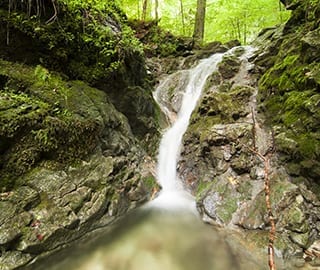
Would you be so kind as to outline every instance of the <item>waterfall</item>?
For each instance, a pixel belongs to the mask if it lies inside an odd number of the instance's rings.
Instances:
[[[183,188],[182,184],[177,175],[177,163],[179,159],[182,138],[188,126],[189,120],[193,111],[196,106],[206,82],[207,78],[216,70],[219,63],[225,54],[232,54],[236,47],[225,53],[217,53],[206,59],[200,61],[198,65],[192,69],[186,70],[187,75],[182,77],[187,80],[180,109],[174,122],[164,133],[160,143],[158,159],[157,176],[158,181],[162,188],[158,197],[149,204],[154,207],[169,209],[184,209],[196,212],[195,202],[192,196]],[[168,76],[156,89],[154,95],[155,99],[159,104],[164,113],[170,118],[170,110],[163,100],[161,100],[161,91],[167,91],[168,81],[177,79],[174,73]]]

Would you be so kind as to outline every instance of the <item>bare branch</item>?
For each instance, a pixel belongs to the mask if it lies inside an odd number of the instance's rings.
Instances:
[[[55,21],[57,17],[57,8],[55,2],[55,0],[51,0],[52,2],[53,7],[54,9],[54,13],[52,17],[48,20],[46,21],[46,25],[47,24],[51,23]]]
[[[256,122],[253,109],[252,110],[252,117],[253,125],[252,129],[253,139],[253,148],[243,143],[238,139],[233,140],[237,143],[246,148],[252,153],[258,157],[263,163],[264,167],[264,185],[266,208],[268,217],[270,224],[269,236],[268,243],[268,262],[270,270],[276,270],[275,257],[274,248],[274,244],[276,231],[275,218],[273,214],[271,203],[270,176],[270,159],[275,150],[274,138],[274,134],[272,132],[272,143],[268,150],[264,155],[260,153],[256,145],[256,138],[255,138],[257,134],[256,129]],[[215,131],[210,131],[217,134],[230,140],[226,135]]]

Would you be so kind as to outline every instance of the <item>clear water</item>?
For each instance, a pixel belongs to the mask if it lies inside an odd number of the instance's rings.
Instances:
[[[230,251],[223,239],[211,226],[206,226],[192,214],[185,214],[181,215],[176,212],[164,213],[163,211],[151,210],[139,210],[125,217],[123,220],[116,224],[115,229],[110,232],[98,231],[77,242],[75,246],[69,248],[61,251],[53,256],[39,261],[27,270],[148,270],[227,270],[240,269],[235,257]]]

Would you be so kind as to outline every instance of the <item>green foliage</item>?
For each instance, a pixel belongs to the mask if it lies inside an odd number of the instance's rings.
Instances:
[[[159,183],[158,185],[156,178],[155,180],[154,176],[151,175],[143,178],[142,179],[142,180],[145,185],[148,189],[149,190],[151,190],[155,188],[159,188]]]
[[[280,5],[278,0],[260,0],[256,1],[246,0],[218,0],[208,7],[207,14],[207,28],[206,37],[217,37],[216,39],[223,41],[238,39],[241,43],[245,44],[253,40],[261,29],[285,22],[289,16],[289,12],[285,11]]]
[[[37,65],[35,69],[34,74],[38,80],[43,81],[45,81],[50,78],[50,75],[48,70],[44,68],[41,65]]]
[[[138,20],[133,20],[129,22],[131,26],[135,31],[137,36],[143,44],[143,49],[147,56],[156,56],[154,55],[165,57],[170,55],[174,55],[177,51],[177,47],[181,42],[179,39],[169,32],[164,30],[158,25],[156,21],[148,21],[146,22]]]
[[[30,6],[17,1],[14,11],[8,12],[8,8],[4,9],[0,9],[0,26],[8,28],[8,41],[15,42],[15,36],[10,34],[17,31],[32,38],[33,44],[36,48],[32,59],[27,61],[34,63],[35,61],[48,69],[62,72],[74,79],[81,79],[91,83],[102,80],[106,80],[118,72],[122,72],[126,65],[126,58],[128,55],[137,59],[142,58],[143,51],[142,46],[134,36],[133,32],[127,25],[126,15],[121,11],[114,1],[110,1],[87,0],[83,1],[75,0],[59,0],[53,3],[57,11],[56,14],[51,2],[47,3],[43,2],[38,3],[41,7],[41,12],[36,13],[36,5],[33,1],[29,2]],[[11,52],[9,45],[7,57],[13,59],[21,57],[21,54],[29,55],[23,51],[18,51],[19,55],[15,56],[15,51]],[[19,44],[19,46],[27,48],[28,44]],[[42,10],[46,10],[45,14]]]
[[[230,40],[237,39],[244,43],[250,42],[262,28],[273,26],[279,23],[285,22],[289,16],[289,12],[284,10],[284,8],[280,5],[278,0],[259,0],[255,1],[247,0],[218,0],[208,2],[206,12],[205,37],[206,41],[218,40],[225,42]],[[159,24],[162,28],[166,29],[179,36],[187,36],[191,37],[193,33],[194,21],[197,1],[189,0],[182,0],[183,9],[181,9],[181,1],[168,0],[159,2],[159,9],[160,19]],[[138,19],[142,19],[142,1],[121,0],[120,3],[130,18]],[[147,20],[155,19],[154,5],[149,0],[149,5],[147,13]]]

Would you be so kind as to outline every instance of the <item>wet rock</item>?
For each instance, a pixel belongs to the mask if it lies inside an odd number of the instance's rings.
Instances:
[[[318,47],[320,44],[320,29],[316,29],[316,30],[309,32],[302,38],[302,42],[308,45],[309,46],[314,47]]]
[[[279,0],[285,5],[286,9],[290,10],[294,10],[295,9],[300,5],[301,5],[301,1],[299,0]]]
[[[110,175],[113,171],[114,160],[110,157],[103,157],[99,162],[96,167],[92,170],[90,170],[88,175],[84,180],[83,184],[88,187],[95,189],[98,189],[100,186],[105,184],[110,177],[109,178]]]
[[[6,270],[10,270],[15,268],[18,265],[23,265],[27,263],[32,260],[32,256],[29,254],[22,253],[18,251],[7,251],[2,254],[1,253],[0,269]]]
[[[299,188],[304,199],[309,203],[316,206],[320,206],[320,202],[318,198],[315,193],[311,192],[304,184],[300,184],[299,187]]]
[[[291,206],[290,210],[286,212],[287,216],[286,219],[288,223],[286,227],[291,231],[297,232],[300,233],[305,233],[309,231],[310,231],[310,229],[308,225],[306,216],[305,215],[305,211],[304,211],[300,208],[297,206]]]
[[[318,74],[319,44],[319,20],[319,1],[282,0],[286,7],[292,11],[291,17],[286,23],[281,32],[277,30],[265,40],[264,52],[271,56],[266,58],[262,56],[257,63],[262,69],[262,76],[259,81],[260,90],[259,94],[260,102],[268,120],[267,124],[277,128],[278,132],[275,137],[276,146],[280,154],[280,159],[295,182],[302,182],[308,185],[308,189],[315,191],[314,185],[318,186],[319,173],[317,159],[319,144],[319,132],[318,113],[315,108],[319,100],[315,96],[318,91]],[[294,100],[298,93],[304,98]],[[303,109],[301,102],[308,105]]]
[[[83,207],[84,203],[90,199],[92,192],[93,191],[89,188],[84,186],[85,187],[81,187],[75,191],[67,194],[63,197],[60,203],[62,206],[66,206],[70,207],[73,212],[76,213]]]
[[[245,207],[243,208],[243,212],[249,212],[251,213],[246,216],[245,220],[242,220],[236,224],[239,225],[239,226],[245,229],[251,230],[255,230],[259,229],[260,230],[264,230],[266,229],[265,220],[265,211],[260,208],[263,205],[257,205],[253,211]]]
[[[232,56],[224,56],[222,61],[218,66],[219,71],[224,79],[229,79],[235,76],[238,71],[239,71],[240,66],[240,62],[237,57],[230,55]]]
[[[81,166],[71,166],[64,170],[56,170],[46,166],[39,168],[28,174],[28,183],[30,187],[24,186],[17,190],[10,193],[0,201],[0,205],[3,209],[0,214],[3,214],[0,236],[0,248],[8,251],[15,251],[27,254],[33,258],[43,253],[58,249],[99,226],[105,226],[130,209],[135,208],[150,197],[153,186],[147,186],[142,179],[142,169],[138,168],[146,165],[137,163],[138,157],[131,156],[114,158],[96,154],[81,163]],[[0,256],[0,264],[5,261],[5,257]],[[147,169],[143,174],[150,173]]]
[[[49,170],[43,169],[38,170],[38,172],[34,173],[32,179],[29,180],[28,184],[32,187],[39,192],[54,193],[61,188],[66,181],[67,175],[68,174],[64,171],[60,171],[56,172]]]
[[[17,208],[14,204],[8,201],[0,201],[0,225],[4,224],[5,222],[9,220],[15,215]]]
[[[14,203],[19,207],[27,211],[40,203],[40,197],[39,193],[35,190],[27,186],[21,186],[16,189],[10,197],[10,201]]]
[[[23,212],[15,216],[8,222],[4,224],[0,227],[0,247],[7,249],[9,249],[16,245],[17,242],[19,242],[19,239],[22,235],[21,229],[22,230],[31,223],[32,219],[32,215],[27,212]]]
[[[233,40],[226,42],[224,45],[226,46],[230,49],[234,47],[241,46],[241,44],[239,40]]]
[[[295,140],[288,138],[286,133],[279,133],[275,138],[275,139],[280,151],[284,151],[282,152],[287,153],[295,152],[298,146],[297,142]]]
[[[301,248],[306,249],[309,241],[309,233],[302,234],[298,233],[294,233],[293,231],[290,235],[290,239],[295,243],[301,247]]]
[[[241,175],[241,174],[250,172],[251,169],[253,165],[252,159],[251,161],[252,156],[245,153],[241,153],[241,154],[233,159],[232,160],[230,165],[233,170],[238,174]]]
[[[173,73],[171,79],[165,80],[162,82],[163,88],[162,86],[162,90],[157,93],[158,95],[156,98],[158,102],[168,108],[168,110],[173,112],[176,113],[178,112],[181,106],[183,91],[186,86],[187,82],[187,78],[188,74],[183,71]]]
[[[218,74],[213,74],[209,81],[201,101],[191,118],[190,125],[184,137],[184,144],[181,156],[179,171],[186,184],[196,195],[198,208],[204,220],[209,223],[216,224],[244,229],[246,235],[254,232],[256,236],[251,239],[257,247],[261,238],[261,248],[265,248],[268,241],[267,237],[270,224],[266,208],[266,202],[264,184],[267,175],[270,181],[272,211],[276,219],[277,238],[275,242],[275,247],[279,256],[288,257],[301,255],[304,249],[316,238],[318,197],[306,186],[304,190],[292,182],[291,175],[300,176],[303,164],[299,164],[296,168],[292,167],[290,177],[285,168],[278,164],[284,159],[277,160],[278,156],[271,151],[274,139],[278,147],[278,152],[291,153],[298,150],[299,146],[295,140],[280,128],[275,130],[274,136],[265,128],[262,115],[256,112],[256,89],[251,86],[255,84],[255,80],[249,73],[250,67],[245,71],[231,70],[231,75],[223,76],[224,69],[219,69]],[[311,162],[305,162],[305,173],[312,173],[317,166]],[[270,30],[268,34],[276,40],[282,32]],[[269,167],[266,167],[265,160],[269,160]],[[243,68],[243,63],[238,67]],[[225,69],[230,68],[225,64]]]

